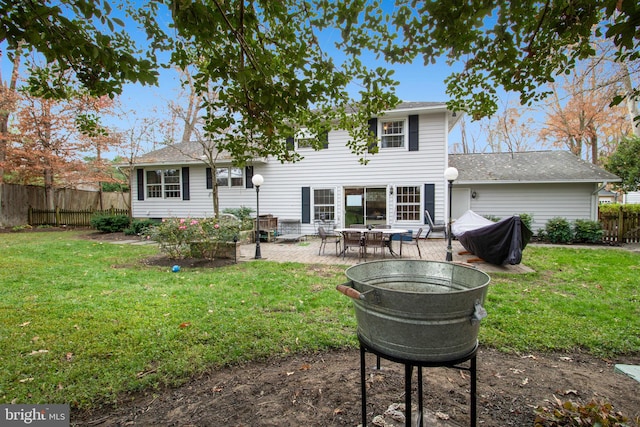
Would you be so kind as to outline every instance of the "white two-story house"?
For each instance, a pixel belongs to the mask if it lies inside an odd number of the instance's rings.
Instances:
[[[447,110],[445,103],[423,102],[408,102],[369,121],[369,127],[377,136],[379,151],[375,155],[368,154],[366,166],[347,148],[348,132],[334,129],[328,134],[328,142],[322,150],[309,149],[304,139],[286,141],[304,157],[300,162],[284,164],[274,158],[256,159],[243,168],[233,167],[231,158],[218,158],[216,175],[201,159],[202,148],[198,142],[168,146],[136,158],[132,192],[132,213],[135,218],[207,217],[213,214],[212,191],[213,179],[218,183],[220,209],[246,207],[256,210],[257,194],[251,179],[254,174],[260,174],[265,179],[259,190],[259,215],[270,214],[279,219],[299,221],[301,234],[314,234],[321,223],[333,224],[337,227],[347,227],[352,223],[387,224],[415,230],[426,225],[425,210],[439,223],[447,218],[447,183],[443,174],[448,165],[448,135],[459,117]]]

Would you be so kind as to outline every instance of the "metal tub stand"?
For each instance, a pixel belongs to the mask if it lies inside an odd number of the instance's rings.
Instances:
[[[430,361],[420,361],[404,359],[389,355],[366,344],[359,336],[360,348],[361,388],[362,418],[362,426],[366,427],[367,423],[366,400],[366,370],[365,353],[369,352],[377,356],[377,367],[380,368],[380,358],[384,358],[393,362],[400,363],[405,365],[405,422],[406,427],[411,427],[411,391],[413,368],[417,366],[418,382],[418,427],[423,427],[423,388],[422,367],[446,367],[469,371],[470,373],[470,427],[476,427],[477,419],[477,411],[476,407],[477,401],[476,390],[477,368],[476,359],[477,345],[473,351],[465,356],[454,360],[434,362]],[[469,361],[469,366],[459,366],[463,363]]]

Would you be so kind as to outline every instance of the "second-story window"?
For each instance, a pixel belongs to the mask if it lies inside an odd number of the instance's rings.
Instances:
[[[394,120],[392,121],[382,121],[381,124],[382,131],[381,134],[381,148],[400,148],[405,146],[405,120]]]

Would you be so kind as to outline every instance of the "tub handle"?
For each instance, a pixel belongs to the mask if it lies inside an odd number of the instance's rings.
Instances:
[[[362,300],[364,299],[364,295],[362,294],[351,286],[350,285],[354,282],[346,282],[348,283],[341,284],[336,286],[336,289],[340,292],[349,297],[358,300]]]
[[[479,322],[486,317],[487,317],[488,314],[486,310],[482,305],[480,301],[476,301],[475,305],[474,312],[470,319],[472,323]]]

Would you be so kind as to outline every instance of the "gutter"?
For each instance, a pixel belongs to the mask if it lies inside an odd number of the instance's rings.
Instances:
[[[600,187],[592,193],[592,195],[596,195],[602,190],[606,189],[606,187],[608,184],[608,182],[606,181],[604,181],[601,187]]]

